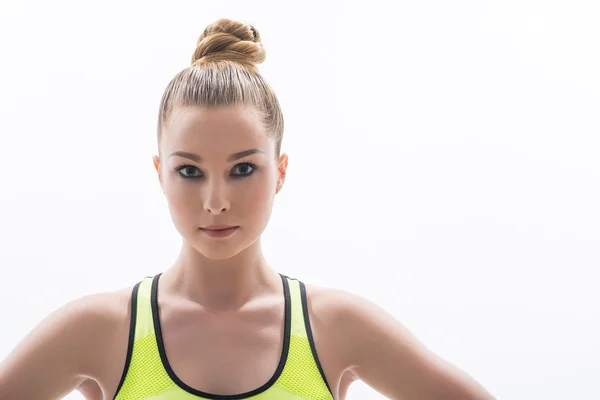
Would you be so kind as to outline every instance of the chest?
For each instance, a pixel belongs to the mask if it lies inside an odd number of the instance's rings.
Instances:
[[[168,365],[179,379],[189,386],[204,392],[226,395],[251,391],[263,385],[271,379],[280,364],[284,342],[284,311],[283,302],[252,308],[233,313],[212,313],[205,310],[170,307],[166,304],[161,310],[161,332],[162,344]]]
[[[327,388],[320,377],[324,376],[336,399],[343,400],[347,389],[353,379],[348,379],[345,366],[335,344],[339,340],[329,321],[336,320],[327,313],[327,304],[323,302],[311,302],[308,295],[308,307],[300,306],[300,298],[290,302],[288,293],[285,301],[279,295],[234,312],[212,312],[169,299],[152,303],[152,313],[138,316],[135,328],[139,338],[133,347],[132,365],[125,363],[128,369],[121,391],[151,389],[153,395],[166,389],[147,385],[148,381],[170,385],[174,384],[191,393],[210,398],[214,395],[232,395],[270,388],[277,380],[278,387],[293,393],[301,389],[313,388],[326,397]],[[104,393],[115,393],[119,387],[128,345],[121,339],[118,346],[107,346],[107,360],[95,380]],[[125,338],[129,320],[124,323],[118,338]],[[311,308],[309,304],[322,304]],[[115,356],[122,353],[123,358]],[[151,307],[146,303],[147,311]]]

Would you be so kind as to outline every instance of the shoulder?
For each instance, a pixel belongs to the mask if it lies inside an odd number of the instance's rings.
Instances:
[[[351,309],[358,307],[364,307],[366,301],[361,297],[351,292],[341,289],[334,288],[305,283],[307,302],[312,315],[317,319],[322,319],[333,327],[349,316]]]
[[[78,345],[90,350],[94,348],[93,343],[104,342],[112,337],[114,329],[124,323],[129,322],[128,317],[130,313],[131,297],[133,286],[110,291],[88,294],[72,300],[63,305],[47,316],[32,330],[31,334],[43,336],[54,336],[62,341],[73,343],[69,348],[74,348]]]
[[[124,355],[127,347],[127,333],[129,329],[130,301],[132,288],[126,288],[108,292],[89,294],[70,301],[49,314],[32,329],[0,364],[0,385],[8,390],[16,398],[58,398],[76,389],[87,378],[102,381],[107,379],[106,367],[112,366],[110,358],[115,358],[113,351],[118,350]],[[33,380],[37,385],[29,385]]]
[[[370,300],[358,294],[342,289],[306,284],[307,302],[311,314],[311,318],[321,325],[322,332],[326,332],[326,336],[331,337],[331,343],[335,343],[347,369],[358,373],[360,368],[367,363],[376,347],[388,346],[397,348],[403,347],[408,358],[408,352],[424,351],[424,347],[401,322],[388,312]]]
[[[129,287],[110,291],[94,293],[75,299],[64,305],[47,318],[54,319],[53,329],[59,329],[74,341],[75,338],[89,349],[93,343],[105,343],[113,337],[116,329],[124,325],[129,325],[131,312],[131,298],[133,287]]]
[[[352,292],[342,289],[322,286],[311,284],[305,284],[307,298],[307,302],[312,313],[319,319],[324,319],[331,328],[336,327],[340,329],[356,328],[355,325],[359,325],[370,322],[380,314],[384,314],[391,317],[391,315],[371,301],[364,297]]]
[[[110,291],[91,294],[75,300],[65,305],[59,312],[64,314],[64,320],[63,329],[71,340],[78,340],[80,350],[85,356],[80,366],[90,378],[103,382],[111,382],[115,380],[117,375],[121,373],[127,351],[132,312],[131,311],[133,286]]]
[[[356,381],[357,377],[354,370],[354,358],[349,350],[356,344],[356,339],[347,332],[355,332],[353,326],[364,323],[368,313],[359,311],[365,309],[369,303],[363,298],[351,292],[345,290],[306,283],[306,304],[313,333],[317,333],[315,340],[319,343],[319,347],[328,359],[337,372]]]
[[[466,373],[432,352],[403,324],[390,313],[366,298],[346,290],[322,287],[314,285],[305,285],[311,319],[319,326],[323,342],[331,348],[340,364],[340,369],[352,372],[353,379],[360,379],[380,393],[390,398],[421,398],[426,399],[449,398],[480,400],[489,400],[494,399],[482,386]]]
[[[128,287],[111,291],[101,292],[91,294],[80,297],[69,302],[56,311],[57,315],[62,314],[66,320],[76,326],[86,326],[86,323],[93,323],[98,327],[113,323],[125,317],[129,312],[133,287]]]

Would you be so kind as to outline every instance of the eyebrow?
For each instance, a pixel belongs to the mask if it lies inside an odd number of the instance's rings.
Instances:
[[[252,154],[259,153],[264,153],[263,151],[257,148],[255,148],[232,154],[228,158],[228,162],[234,161]],[[196,162],[201,162],[202,158],[195,154],[183,151],[175,151],[168,157],[174,156],[178,156],[190,159]]]

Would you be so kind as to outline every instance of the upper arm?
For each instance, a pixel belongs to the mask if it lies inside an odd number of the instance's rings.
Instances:
[[[346,355],[348,366],[358,377],[374,389],[391,399],[464,400],[491,400],[495,398],[469,375],[430,351],[404,326],[392,316],[376,305],[358,296],[344,292],[338,308],[339,335],[345,337],[341,344]]]
[[[103,296],[98,294],[84,297],[70,302],[46,317],[20,342],[0,365],[0,400],[26,399],[35,400],[52,400],[62,398],[73,390],[92,374],[95,354],[102,345],[98,343],[106,329],[108,318]]]

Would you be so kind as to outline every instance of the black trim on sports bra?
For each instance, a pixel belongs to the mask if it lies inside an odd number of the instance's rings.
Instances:
[[[257,395],[269,389],[277,380],[281,374],[285,366],[289,352],[291,329],[291,301],[289,285],[284,275],[280,274],[283,284],[285,305],[284,314],[284,338],[280,361],[278,366],[272,377],[264,384],[258,388],[241,394],[225,395],[220,395],[208,393],[194,388],[183,382],[175,373],[169,363],[164,346],[159,315],[158,300],[158,283],[161,273],[155,276],[152,283],[151,296],[152,315],[158,348],[163,366],[171,379],[183,390],[194,395],[211,399],[220,400],[234,400],[242,399]]]
[[[116,398],[125,381],[127,373],[128,372],[132,356],[134,344],[137,312],[137,296],[139,288],[141,282],[138,282],[133,288],[131,298],[130,324],[129,333],[128,346],[127,350],[125,363],[122,375],[114,396],[112,400],[116,399]]]
[[[332,392],[319,359],[316,348],[312,332],[309,315],[307,297],[305,285],[303,282],[299,281],[303,312],[305,327],[311,350],[315,361],[322,378],[326,385],[332,397],[335,398]]]

